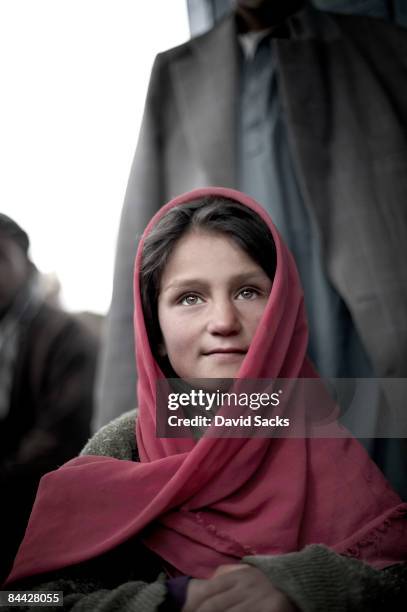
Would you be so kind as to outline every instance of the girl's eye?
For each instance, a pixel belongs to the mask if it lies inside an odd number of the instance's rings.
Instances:
[[[238,299],[249,300],[255,299],[259,294],[260,293],[256,290],[251,288],[245,288],[240,291],[238,295]]]
[[[191,306],[201,303],[202,303],[202,299],[198,296],[194,294],[187,294],[189,295],[185,295],[181,298],[180,302],[182,305]]]

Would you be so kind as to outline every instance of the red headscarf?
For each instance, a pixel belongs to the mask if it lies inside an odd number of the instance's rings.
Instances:
[[[237,378],[313,377],[315,373],[306,358],[307,330],[302,291],[293,259],[264,210],[250,198],[234,190],[208,187],[179,196],[162,208],[150,222],[140,243],[135,266],[135,328],[137,347],[139,414],[136,434],[141,463],[96,456],[80,456],[42,478],[28,527],[8,582],[68,566],[96,557],[138,534],[147,546],[181,573],[203,578],[208,577],[219,564],[236,562],[247,554],[279,554],[298,550],[310,543],[323,543],[340,553],[358,557],[379,568],[405,560],[407,556],[406,505],[393,492],[359,443],[352,439],[240,439],[203,437],[197,442],[191,439],[156,439],[156,380],[164,376],[152,355],[144,322],[139,286],[139,274],[144,238],[161,217],[171,208],[207,196],[222,196],[235,200],[257,212],[271,230],[276,245],[277,259],[276,273],[268,303]]]

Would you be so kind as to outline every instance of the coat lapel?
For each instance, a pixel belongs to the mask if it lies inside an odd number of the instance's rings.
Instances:
[[[171,67],[171,71],[175,94],[190,150],[207,175],[209,182],[215,185],[236,186],[236,162],[235,158],[236,142],[236,113],[238,78],[238,50],[234,18],[230,16],[223,20],[210,32],[191,41],[187,54],[175,61]]]

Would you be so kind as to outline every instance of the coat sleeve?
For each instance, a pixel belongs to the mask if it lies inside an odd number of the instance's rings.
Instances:
[[[43,592],[50,592],[63,591],[63,606],[47,608],[56,612],[99,612],[119,612],[123,610],[130,612],[154,612],[160,610],[160,606],[165,600],[167,590],[163,580],[158,580],[150,584],[140,581],[131,581],[125,582],[113,589],[102,588],[100,584],[89,579],[85,581],[76,580],[67,576],[30,588]],[[26,610],[36,612],[39,607],[27,607]],[[5,608],[12,612],[15,608]]]
[[[136,386],[135,353],[133,325],[133,268],[138,242],[148,222],[163,202],[163,162],[161,117],[159,112],[161,79],[161,56],[157,56],[152,71],[138,143],[130,174],[121,216],[116,252],[112,299],[108,320],[105,340],[100,359],[97,388],[97,412],[94,425],[96,430],[120,414],[136,407]]]
[[[63,591],[63,605],[51,609],[66,612],[118,612],[124,610],[131,612],[152,612],[163,610],[167,590],[160,560],[146,549],[137,539],[133,539],[94,559],[44,575],[32,577],[12,586],[13,590],[21,590],[49,592]],[[33,612],[38,608],[32,607]]]
[[[301,612],[318,612],[322,610],[332,612],[378,612],[386,609],[395,612],[400,612],[407,609],[407,563],[380,570],[374,569],[370,566],[356,559],[339,555],[322,545],[311,545],[301,551],[277,556],[259,556],[245,557],[242,561],[260,569],[278,589],[285,593],[297,606]]]

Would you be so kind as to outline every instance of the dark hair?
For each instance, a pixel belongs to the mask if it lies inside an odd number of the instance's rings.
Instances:
[[[4,235],[8,237],[14,241],[21,248],[25,255],[27,255],[29,247],[29,239],[27,233],[12,219],[6,215],[0,212],[0,234]]]
[[[223,197],[209,196],[171,209],[155,226],[144,242],[140,274],[140,287],[143,309],[150,345],[156,358],[159,359],[157,351],[162,339],[158,324],[158,300],[161,277],[166,263],[178,240],[188,231],[198,229],[227,235],[263,269],[272,281],[273,280],[276,266],[276,252],[273,237],[268,227],[256,213],[249,208],[233,200]]]

